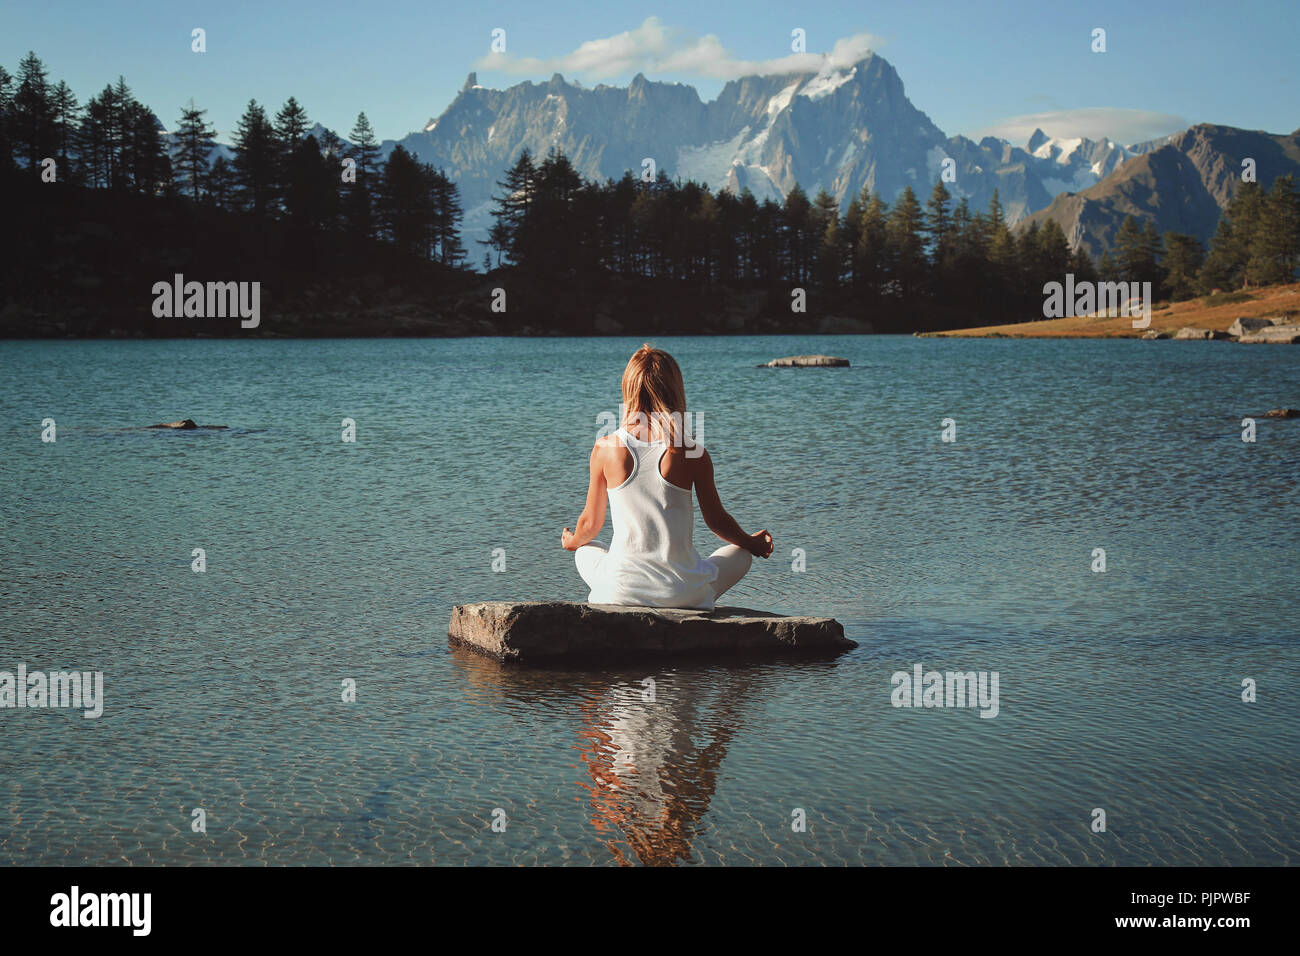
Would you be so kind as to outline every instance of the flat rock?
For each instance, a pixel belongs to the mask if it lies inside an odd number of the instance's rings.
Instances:
[[[1261,417],[1287,419],[1300,418],[1300,410],[1288,408],[1271,409]]]
[[[1142,336],[1142,339],[1147,340],[1152,340],[1167,339],[1171,337],[1170,332],[1151,329],[1145,332]]]
[[[1251,344],[1295,344],[1300,343],[1300,325],[1274,325],[1240,337],[1237,342]]]
[[[856,647],[857,643],[845,637],[842,625],[832,618],[777,615],[743,608],[719,607],[714,612],[563,602],[485,602],[454,606],[449,626],[449,640],[504,662],[541,663],[572,659],[615,659],[623,657],[713,655],[788,654],[831,655]]]
[[[1173,337],[1176,340],[1206,340],[1211,338],[1211,331],[1207,329],[1185,327],[1179,329]]]
[[[848,359],[840,357],[819,354],[790,356],[772,360],[757,367],[847,367],[851,364]]]

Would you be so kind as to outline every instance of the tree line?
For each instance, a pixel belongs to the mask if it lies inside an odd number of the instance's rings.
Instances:
[[[1300,195],[1291,176],[1278,177],[1266,193],[1257,183],[1244,183],[1222,216],[1208,253],[1196,237],[1172,231],[1160,235],[1150,220],[1142,227],[1131,214],[1123,221],[1108,252],[1095,262],[1081,249],[1073,250],[1059,225],[1051,219],[1016,230],[1008,227],[996,190],[986,210],[972,211],[965,197],[955,199],[942,181],[936,183],[923,206],[910,186],[890,205],[868,188],[852,199],[842,214],[836,199],[823,189],[812,200],[798,185],[781,201],[719,190],[715,193],[694,182],[670,181],[661,171],[652,183],[628,174],[602,183],[583,180],[562,152],[553,149],[540,163],[525,149],[499,184],[488,243],[497,263],[544,272],[576,273],[594,268],[612,274],[710,282],[749,282],[812,287],[845,304],[869,307],[929,300],[935,304],[1031,319],[1038,317],[1043,285],[1071,272],[1079,280],[1151,282],[1156,297],[1182,300],[1223,288],[1292,281],[1300,252]]]
[[[31,52],[19,63],[16,76],[0,66],[0,173],[10,177],[22,169],[35,176],[48,158],[55,161],[56,181],[93,189],[115,190],[156,197],[183,196],[195,203],[321,230],[342,230],[359,240],[381,239],[417,256],[458,267],[466,255],[459,229],[462,214],[458,188],[444,172],[422,163],[399,145],[380,163],[380,147],[364,111],[358,115],[348,143],[326,129],[318,140],[305,110],[292,96],[273,117],[252,99],[237,124],[229,159],[215,141],[215,131],[192,102],[182,109],[174,134],[167,136],[156,114],[137,100],[122,76],[81,106],[66,82],[51,83],[43,62]]]
[[[1072,271],[1078,280],[1151,281],[1159,298],[1183,299],[1222,289],[1289,281],[1295,274],[1300,238],[1300,200],[1292,177],[1280,177],[1266,190],[1254,182],[1241,184],[1206,250],[1196,238],[1125,218],[1108,252],[1095,262],[1051,221],[1010,228],[996,192],[985,209],[974,210],[940,180],[923,203],[910,186],[891,203],[867,189],[843,208],[825,189],[811,197],[798,185],[780,201],[659,176],[648,182],[628,171],[619,180],[587,181],[560,150],[538,159],[524,149],[498,185],[492,227],[482,251],[484,269],[509,268],[541,285],[591,276],[815,291],[824,307],[853,314],[922,313],[930,323],[1029,320],[1041,315],[1044,285]],[[65,82],[52,83],[39,57],[29,52],[13,77],[0,66],[0,174],[34,174],[49,157],[57,163],[58,181],[89,188],[164,196],[313,230],[335,230],[358,242],[379,239],[417,257],[459,268],[469,258],[459,231],[462,213],[458,188],[448,177],[397,145],[386,158],[363,111],[346,141],[327,130],[316,134],[305,110],[292,96],[274,116],[251,100],[239,120],[230,149],[218,146],[204,110],[188,103],[170,136],[120,77],[82,106]]]

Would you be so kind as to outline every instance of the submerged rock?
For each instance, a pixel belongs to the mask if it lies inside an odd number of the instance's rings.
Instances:
[[[1271,410],[1263,415],[1264,418],[1278,418],[1283,419],[1300,418],[1300,410],[1288,408],[1281,408]]]
[[[781,616],[742,608],[719,607],[714,612],[561,602],[487,602],[454,606],[447,635],[451,642],[463,645],[499,660],[527,663],[575,659],[613,659],[638,656],[785,654],[835,654],[858,645],[844,636],[842,624],[830,618]]]
[[[227,429],[229,426],[221,425],[198,425],[191,419],[185,419],[177,422],[157,424],[149,426],[146,428],[155,429],[163,428],[183,430],[204,429]]]
[[[849,360],[845,358],[819,354],[813,355],[802,355],[785,357],[772,360],[757,367],[846,367],[850,365]]]

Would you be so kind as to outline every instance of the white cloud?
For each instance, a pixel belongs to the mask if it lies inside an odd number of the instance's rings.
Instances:
[[[698,36],[687,31],[666,26],[659,18],[651,16],[635,29],[608,37],[584,42],[568,54],[551,58],[516,57],[509,53],[492,53],[476,61],[475,68],[517,74],[545,75],[556,72],[579,74],[595,79],[613,78],[636,72],[698,76],[719,79],[732,79],[747,75],[763,75],[818,71],[824,67],[841,67],[853,64],[881,45],[881,40],[873,35],[861,33],[837,40],[830,53],[795,53],[779,58],[763,60],[739,60],[727,51],[715,35]]]
[[[1009,117],[973,134],[976,139],[989,135],[1005,139],[1016,145],[1024,145],[1037,127],[1041,128],[1048,136],[1062,138],[1084,137],[1095,140],[1109,139],[1125,145],[1129,145],[1164,136],[1187,128],[1190,124],[1184,117],[1145,110],[1094,107],[1077,109],[1059,110]]]

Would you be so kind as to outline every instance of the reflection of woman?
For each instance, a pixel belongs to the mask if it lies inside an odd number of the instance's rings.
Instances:
[[[650,700],[639,685],[618,685],[609,698],[585,702],[582,758],[591,776],[590,799],[595,829],[612,837],[612,827],[620,829],[638,861],[646,865],[670,865],[691,860],[695,826],[708,809],[716,787],[718,771],[737,728],[735,715],[749,680],[719,692],[720,708],[707,722],[715,727],[710,744],[699,748],[692,738],[701,731],[697,701],[688,693],[689,679],[658,688]],[[610,847],[621,864],[632,864],[619,843],[611,839]]]

